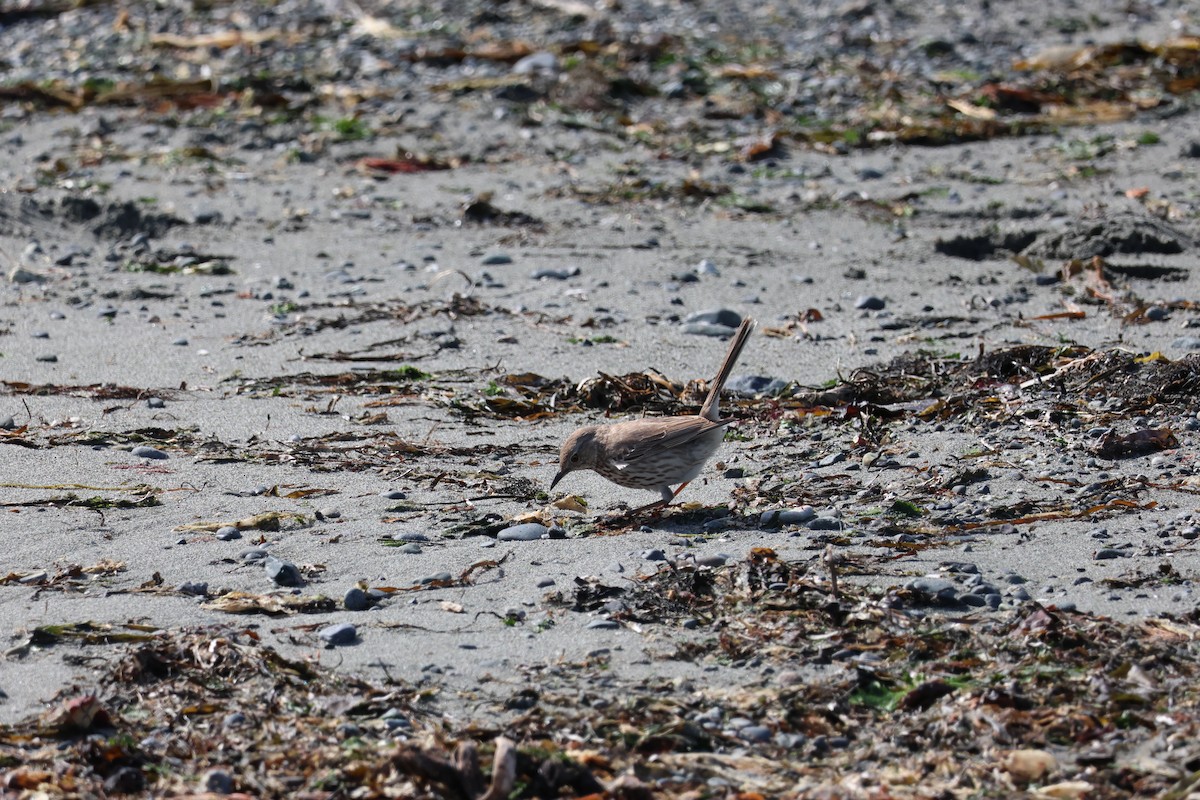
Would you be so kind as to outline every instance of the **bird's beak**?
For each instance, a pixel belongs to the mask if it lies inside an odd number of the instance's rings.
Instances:
[[[549,488],[553,490],[557,483],[567,474],[566,471],[560,470],[553,478]]]

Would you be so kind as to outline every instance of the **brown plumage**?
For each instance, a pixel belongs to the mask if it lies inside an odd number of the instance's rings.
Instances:
[[[640,419],[599,426],[587,426],[574,431],[563,443],[560,450],[560,467],[551,484],[552,490],[567,473],[590,468],[617,485],[660,492],[661,501],[650,505],[664,506],[670,503],[687,484],[698,476],[706,463],[718,450],[724,438],[724,429],[732,420],[719,418],[719,396],[755,325],[754,320],[746,317],[738,328],[698,415]]]

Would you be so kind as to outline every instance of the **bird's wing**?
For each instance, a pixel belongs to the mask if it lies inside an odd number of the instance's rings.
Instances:
[[[715,422],[698,416],[679,416],[636,421],[641,429],[636,436],[629,435],[630,444],[613,452],[613,460],[621,469],[653,452],[679,447],[689,443],[698,437],[716,428],[723,427],[730,423],[732,419],[724,419]]]

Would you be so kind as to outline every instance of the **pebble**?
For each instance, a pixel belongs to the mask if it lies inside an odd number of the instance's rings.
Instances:
[[[717,308],[694,312],[685,316],[684,325],[699,324],[735,329],[742,323],[742,316],[735,311],[724,308]]]
[[[290,562],[272,555],[267,555],[264,561],[264,569],[270,579],[280,586],[298,586],[303,585],[303,579],[296,565]]]
[[[426,585],[434,583],[439,583],[451,581],[452,577],[451,572],[443,571],[419,578],[416,582],[420,585]]]
[[[218,540],[225,541],[230,541],[242,538],[242,534],[240,530],[233,526],[222,526],[216,531],[215,536]]]
[[[1183,336],[1177,338],[1172,341],[1171,346],[1176,349],[1188,351],[1195,351],[1200,350],[1200,337],[1192,336]]]
[[[605,619],[597,619],[587,624],[586,628],[593,630],[605,630],[616,629],[620,627],[616,621]]]
[[[409,555],[416,555],[422,553],[423,551],[422,547],[418,544],[414,542],[411,542],[396,548],[399,553]]]
[[[804,524],[816,516],[815,510],[812,506],[806,505],[794,508],[769,510],[762,512],[760,519],[760,525],[764,527],[791,524]]]
[[[564,281],[572,277],[578,277],[581,273],[580,267],[573,267],[569,269],[553,269],[545,268],[537,270],[531,273],[531,278],[535,280],[553,280]]]
[[[243,562],[250,563],[266,559],[270,554],[265,549],[254,547],[242,551],[239,556]]]
[[[205,790],[214,794],[227,795],[232,793],[235,786],[233,777],[228,772],[218,769],[211,769],[202,776],[201,783]]]
[[[772,737],[772,732],[768,727],[760,725],[751,725],[740,728],[737,732],[738,737],[746,741],[758,743],[769,742]]]
[[[12,430],[16,428],[15,418],[12,415],[0,418],[0,429],[8,430]]]
[[[713,554],[700,557],[696,559],[696,563],[701,566],[718,567],[725,565],[730,557],[726,554]]]
[[[950,581],[932,576],[927,576],[911,580],[905,584],[906,588],[935,600],[944,601],[954,601],[958,599],[957,587]]]
[[[156,448],[144,445],[140,445],[135,447],[130,451],[132,455],[142,458],[158,460],[168,459],[168,454]]]
[[[1107,560],[1119,558],[1124,556],[1124,553],[1120,550],[1113,548],[1101,548],[1095,552],[1094,557],[1093,555],[1094,560]]]
[[[539,523],[523,523],[503,529],[497,535],[498,541],[528,541],[539,540],[548,535],[549,529]]]
[[[556,582],[555,578],[548,576],[544,576],[537,579],[535,584],[537,588],[547,588],[555,586]]]
[[[845,460],[846,458],[846,453],[841,451],[837,452],[834,452],[820,460],[817,465],[819,467],[827,467],[835,465]]]
[[[666,554],[660,549],[655,548],[642,551],[641,556],[644,560],[651,561],[666,561]]]
[[[806,527],[810,530],[820,531],[821,530],[830,531],[841,530],[842,526],[842,520],[836,517],[816,517],[809,522]]]
[[[372,605],[369,597],[365,591],[358,587],[351,587],[345,594],[343,600],[343,607],[350,611],[363,611],[367,609]]]
[[[57,355],[53,354],[43,354],[41,355],[35,356],[35,360],[39,362],[48,363],[57,363],[58,359]]]
[[[335,646],[352,644],[357,638],[357,632],[355,626],[349,623],[336,623],[323,628],[318,634],[319,638],[330,646]]]
[[[720,277],[720,271],[712,261],[708,259],[703,259],[693,268],[696,275],[705,276]]]
[[[165,407],[165,403],[163,399],[156,397],[151,397],[147,399],[147,407],[155,409],[161,409]]]
[[[752,396],[764,395],[769,396],[777,396],[781,394],[789,387],[790,383],[781,379],[766,376],[748,375],[730,376],[725,387],[726,391],[738,394]]]
[[[184,594],[199,596],[203,597],[208,595],[208,586],[207,582],[201,582],[187,581],[179,585],[178,590]]]
[[[186,338],[181,337],[172,341],[172,346],[188,346],[189,342]]]
[[[506,253],[498,252],[487,255],[483,258],[481,264],[487,266],[504,265],[513,263],[512,257]]]
[[[855,308],[859,310],[883,310],[886,305],[885,300],[873,295],[860,295],[855,302]]]

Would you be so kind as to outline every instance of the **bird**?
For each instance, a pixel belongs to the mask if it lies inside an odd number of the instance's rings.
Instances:
[[[550,485],[551,491],[567,474],[588,468],[620,486],[660,492],[661,499],[634,510],[635,513],[654,508],[660,511],[669,505],[688,484],[697,477],[723,441],[725,428],[733,419],[720,417],[719,406],[720,394],[756,323],[752,318],[744,318],[731,340],[729,347],[698,415],[651,418],[582,427],[570,434],[560,447],[559,468]]]

